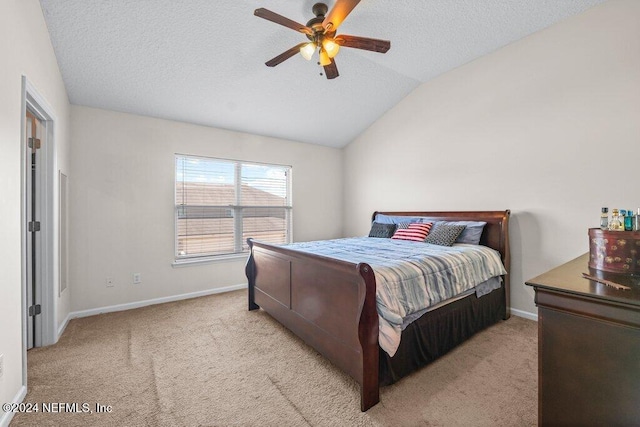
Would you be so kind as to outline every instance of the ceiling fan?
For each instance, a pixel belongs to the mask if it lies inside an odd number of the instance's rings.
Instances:
[[[311,9],[315,16],[304,25],[298,23],[283,16],[263,8],[256,9],[254,13],[257,16],[295,30],[306,35],[310,41],[301,43],[289,49],[265,63],[268,67],[274,67],[300,52],[305,59],[310,60],[315,52],[319,51],[319,63],[324,69],[327,79],[332,79],[340,76],[334,59],[341,46],[367,50],[386,54],[390,47],[390,41],[347,35],[336,35],[337,29],[360,0],[337,0],[331,11],[327,15],[328,7],[323,3],[315,3]]]

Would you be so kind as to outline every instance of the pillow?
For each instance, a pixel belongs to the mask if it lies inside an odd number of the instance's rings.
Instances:
[[[426,244],[427,243],[443,246],[451,246],[466,227],[465,225],[456,225],[448,224],[441,222],[434,225],[425,240]]]
[[[429,233],[433,223],[410,223],[407,228],[401,228],[397,229],[392,238],[398,240],[407,240],[411,241],[424,242]]]
[[[411,223],[424,222],[430,222],[428,221],[423,221],[424,217],[399,216],[388,215],[377,213],[374,220],[375,222],[389,224]]]
[[[447,224],[460,225],[464,225],[466,226],[462,233],[458,237],[454,243],[465,243],[477,245],[480,243],[481,236],[486,222],[482,221],[455,221],[453,222],[447,222]]]
[[[394,224],[383,224],[376,222],[374,222],[369,233],[368,237],[383,238],[391,238],[394,234],[396,230],[397,226]]]

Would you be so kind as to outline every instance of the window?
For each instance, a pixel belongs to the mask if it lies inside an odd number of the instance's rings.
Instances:
[[[260,164],[221,159],[176,155],[175,161],[176,175],[175,186],[176,260],[243,253],[249,249],[245,239],[250,237],[266,242],[279,244],[291,242],[291,167],[287,166]]]

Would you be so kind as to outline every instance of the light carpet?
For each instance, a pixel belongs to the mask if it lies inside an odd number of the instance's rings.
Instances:
[[[391,386],[381,388],[381,402],[363,414],[359,408],[359,387],[355,382],[261,310],[249,312],[246,307],[246,290],[72,320],[57,345],[28,351],[28,392],[24,403],[77,403],[80,409],[85,402],[93,412],[97,403],[113,407],[108,413],[17,413],[10,426],[383,426],[537,426],[537,323],[514,316],[481,332],[437,361]]]

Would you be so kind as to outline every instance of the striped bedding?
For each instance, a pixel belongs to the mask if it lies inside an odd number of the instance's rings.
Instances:
[[[334,258],[355,263],[366,262],[373,268],[376,281],[376,295],[379,318],[379,344],[390,356],[394,355],[399,345],[403,322],[406,317],[460,294],[493,277],[507,274],[498,252],[486,246],[459,244],[449,247],[411,241],[363,237],[350,238],[288,244],[286,248]]]

